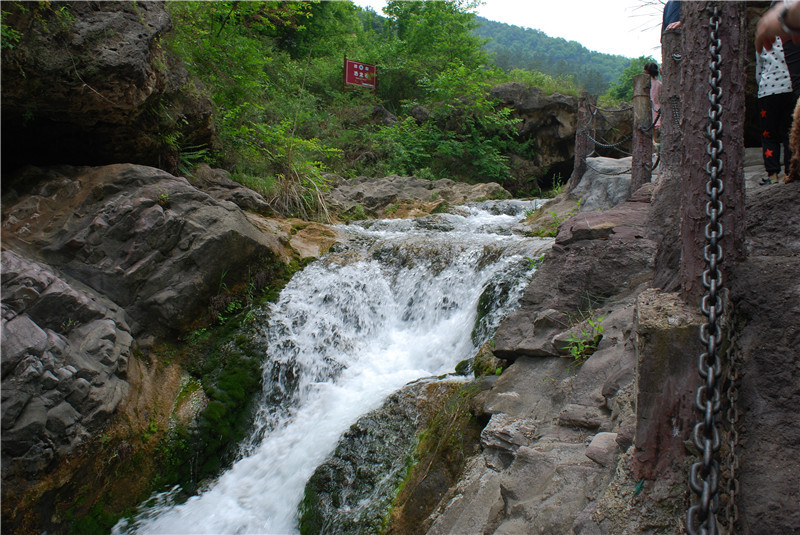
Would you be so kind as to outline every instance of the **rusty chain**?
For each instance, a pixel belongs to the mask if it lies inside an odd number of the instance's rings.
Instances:
[[[718,456],[721,445],[720,433],[717,424],[721,406],[721,388],[722,364],[718,351],[722,338],[720,323],[721,316],[725,313],[721,293],[723,289],[720,267],[723,257],[721,242],[724,235],[721,219],[724,208],[720,198],[724,190],[721,174],[723,163],[720,157],[723,149],[722,141],[721,68],[721,43],[718,35],[720,19],[719,7],[714,5],[709,20],[710,88],[708,93],[709,107],[709,123],[705,131],[709,140],[706,151],[709,159],[705,169],[709,177],[705,190],[710,199],[705,206],[709,221],[705,229],[706,245],[703,253],[707,267],[702,276],[703,285],[707,292],[702,299],[701,309],[708,321],[701,326],[700,337],[706,349],[698,358],[698,367],[702,382],[696,393],[696,407],[703,416],[693,429],[693,441],[703,458],[691,466],[688,485],[697,496],[697,502],[688,508],[686,525],[688,534],[716,535],[718,531],[716,515],[719,507],[718,491],[720,475]]]
[[[726,421],[728,425],[726,461],[727,472],[726,485],[727,499],[725,511],[725,518],[729,533],[734,533],[738,518],[738,509],[736,499],[740,490],[738,478],[738,472],[740,464],[737,448],[739,442],[738,429],[739,418],[738,407],[739,368],[735,350],[735,346],[737,338],[730,319],[727,326],[727,332],[731,334],[728,341],[728,347],[726,352],[727,366],[727,389],[726,393],[727,401]]]

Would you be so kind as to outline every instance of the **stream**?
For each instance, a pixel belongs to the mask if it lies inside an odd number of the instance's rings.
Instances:
[[[535,269],[531,262],[551,247],[553,239],[525,238],[512,228],[542,201],[488,201],[454,208],[448,213],[407,220],[375,220],[356,222],[341,227],[348,240],[295,275],[269,310],[267,324],[263,325],[269,345],[263,368],[263,391],[252,432],[240,448],[239,458],[230,468],[182,504],[175,503],[176,489],[153,496],[131,520],[119,521],[113,534],[281,534],[298,532],[297,509],[309,478],[333,451],[341,435],[362,415],[379,407],[386,398],[413,380],[452,373],[457,363],[474,356],[478,348],[489,339],[503,318],[516,306]]]

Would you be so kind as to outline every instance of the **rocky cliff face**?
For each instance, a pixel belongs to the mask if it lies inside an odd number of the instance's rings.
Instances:
[[[172,27],[162,2],[61,2],[57,4],[8,3],[4,8],[4,23],[22,29],[19,44],[2,49],[3,107],[2,144],[4,172],[26,163],[92,165],[120,162],[133,162],[160,167],[172,172],[177,170],[179,145],[188,146],[207,144],[213,136],[211,101],[195,96],[202,92],[186,90],[191,83],[185,68],[161,48],[160,37]]]
[[[77,284],[69,284],[47,266],[7,250],[2,254],[2,375],[3,481],[16,477],[35,476],[49,467],[56,457],[67,456],[101,429],[128,393],[129,385],[125,379],[131,352],[132,337],[125,312],[111,301]]]
[[[520,140],[529,140],[532,147],[531,156],[512,158],[512,166],[516,179],[526,179],[531,176],[560,176],[565,179],[570,176],[574,162],[574,152],[579,98],[560,94],[545,95],[541,89],[534,87],[528,87],[520,83],[513,82],[499,85],[492,89],[490,93],[499,103],[512,109],[512,117],[520,119],[517,129]],[[597,138],[605,140],[609,143],[621,142],[625,137],[630,135],[632,122],[632,110],[612,113],[596,112],[594,124]],[[607,156],[618,157],[620,153],[614,153]],[[602,148],[598,148],[601,154],[605,155]]]

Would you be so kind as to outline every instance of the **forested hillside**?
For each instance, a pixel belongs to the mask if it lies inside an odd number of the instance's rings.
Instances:
[[[477,17],[479,25],[475,30],[476,35],[489,40],[483,48],[492,55],[492,63],[507,72],[516,69],[541,72],[554,77],[572,77],[576,85],[585,89],[593,94],[603,94],[612,82],[616,81],[622,72],[630,63],[632,59],[621,56],[590,51],[578,42],[548,36],[540,30],[491,21],[481,17]]]

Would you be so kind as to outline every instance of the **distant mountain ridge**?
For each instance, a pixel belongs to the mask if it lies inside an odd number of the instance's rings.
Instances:
[[[591,51],[576,41],[568,41],[563,38],[551,37],[541,31],[493,21],[480,17],[475,17],[479,25],[473,32],[480,37],[491,39],[483,48],[493,56],[493,63],[504,70],[509,71],[513,69],[535,70],[556,77],[560,75],[572,76],[576,84],[595,94],[603,94],[611,82],[616,81],[624,69],[630,65],[631,59],[627,57]]]

